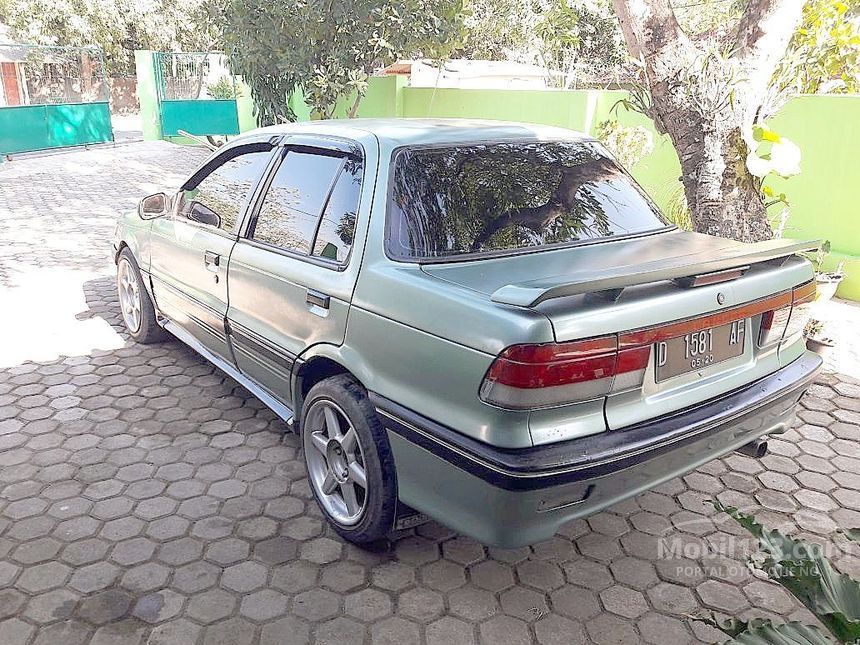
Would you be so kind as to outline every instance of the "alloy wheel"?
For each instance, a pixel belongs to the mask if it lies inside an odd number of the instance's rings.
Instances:
[[[339,524],[347,526],[359,523],[367,504],[368,488],[364,455],[357,432],[342,409],[331,400],[320,400],[313,403],[307,414],[303,431],[303,443],[310,480],[325,511]]]
[[[118,293],[123,319],[128,329],[133,333],[139,330],[141,322],[141,288],[136,273],[127,258],[122,258],[119,263],[117,282]]]

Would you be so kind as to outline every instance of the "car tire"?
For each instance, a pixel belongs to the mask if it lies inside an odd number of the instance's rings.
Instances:
[[[397,505],[397,485],[394,461],[387,435],[363,387],[350,375],[343,374],[325,379],[312,387],[304,401],[300,426],[306,465],[313,495],[324,515],[343,538],[357,544],[368,544],[384,538],[393,529]]]
[[[124,324],[131,338],[139,343],[148,344],[159,342],[167,339],[167,333],[157,322],[154,308],[137,263],[130,249],[125,247],[119,255],[117,263],[117,289],[121,315]]]

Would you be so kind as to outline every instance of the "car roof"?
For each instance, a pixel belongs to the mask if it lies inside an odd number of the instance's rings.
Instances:
[[[535,124],[473,119],[358,118],[314,121],[284,124],[258,129],[254,133],[291,134],[315,134],[360,139],[360,135],[372,134],[386,147],[451,143],[467,143],[500,140],[550,140],[591,139],[588,135],[558,127]]]

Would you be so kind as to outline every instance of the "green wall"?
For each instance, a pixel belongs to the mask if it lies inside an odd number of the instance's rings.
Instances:
[[[0,155],[53,148],[113,141],[109,107],[107,102],[0,107]]]
[[[860,301],[860,215],[854,190],[860,189],[860,95],[835,95],[827,96],[803,95],[792,98],[771,122],[773,129],[798,145],[802,152],[801,173],[788,179],[776,178],[768,182],[777,192],[784,192],[791,203],[791,216],[787,223],[786,237],[830,240],[832,252],[826,263],[830,269],[843,260],[848,277],[839,288],[839,295]]]

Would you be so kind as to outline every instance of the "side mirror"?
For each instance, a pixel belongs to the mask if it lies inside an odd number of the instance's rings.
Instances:
[[[221,219],[219,215],[201,203],[193,201],[187,217],[193,221],[220,228],[221,224]]]
[[[140,201],[138,209],[139,214],[142,219],[152,219],[166,215],[168,210],[169,197],[163,192],[147,196]]]

